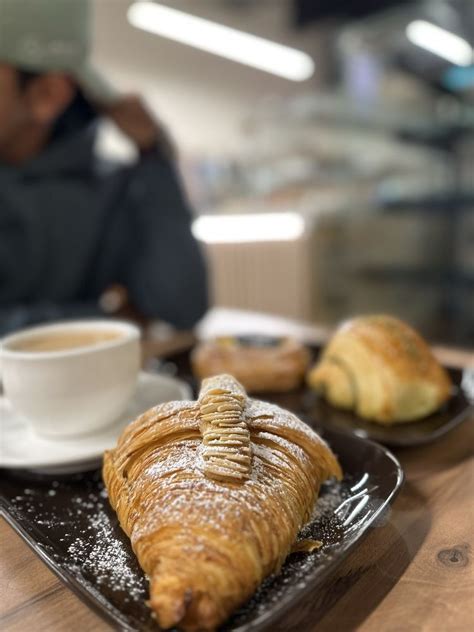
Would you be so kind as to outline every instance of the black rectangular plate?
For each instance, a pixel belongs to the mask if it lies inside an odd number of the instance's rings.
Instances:
[[[273,402],[286,409],[293,411],[319,432],[322,428],[337,430],[392,447],[405,447],[421,445],[434,441],[459,425],[470,417],[474,417],[474,408],[462,385],[463,370],[446,368],[453,383],[453,392],[451,398],[442,408],[426,418],[414,422],[402,423],[387,426],[365,420],[350,412],[335,408],[326,402],[323,398],[305,385],[288,393],[265,393],[251,394],[255,398]],[[189,359],[189,350],[168,356],[155,364],[157,369],[172,375],[178,375],[196,389],[196,383],[191,370]],[[321,346],[307,345],[312,355],[312,362],[316,361],[321,351]]]
[[[61,479],[19,471],[3,471],[1,509],[7,520],[56,574],[81,598],[118,629],[147,631],[159,629],[145,603],[147,596],[147,582],[135,559],[127,538],[121,530],[107,500],[99,470]],[[285,629],[304,630],[301,612],[314,621],[314,605],[316,593],[320,602],[331,598],[330,578],[340,563],[359,543],[370,528],[383,524],[389,507],[402,486],[403,474],[398,461],[383,447],[363,439],[332,431],[324,431],[324,436],[339,457],[345,476],[343,483],[332,482],[323,486],[316,517],[301,535],[322,540],[324,546],[315,553],[290,555],[279,575],[267,579],[252,599],[237,612],[221,629],[228,632]]]

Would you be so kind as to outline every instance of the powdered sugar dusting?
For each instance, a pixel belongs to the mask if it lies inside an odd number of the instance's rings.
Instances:
[[[247,404],[246,411],[249,418],[251,418],[250,427],[256,430],[262,427],[267,427],[287,433],[292,431],[305,437],[311,441],[316,441],[323,444],[326,444],[313,429],[292,413],[274,404],[257,400],[249,399]]]
[[[15,518],[20,521],[28,515],[53,544],[44,547],[49,555],[82,586],[93,592],[96,598],[107,605],[110,594],[116,594],[123,604],[135,603],[140,609],[148,594],[147,581],[137,562],[126,537],[120,530],[115,516],[109,505],[107,493],[97,472],[88,485],[77,485],[61,480],[48,480],[46,485],[37,485],[33,488],[27,487],[12,500]],[[75,475],[74,480],[83,482],[88,479],[83,475]]]
[[[296,444],[281,437],[273,433],[265,432],[259,432],[256,436],[256,440],[264,440],[280,449],[268,448],[268,452],[277,452],[280,450],[292,454],[299,462],[303,462],[307,457],[305,451]]]
[[[129,566],[129,551],[124,543],[114,537],[113,526],[109,516],[104,507],[94,507],[95,511],[88,515],[88,526],[94,535],[93,541],[90,537],[85,538],[83,534],[75,539],[68,547],[67,551],[70,562],[70,568],[81,574],[85,572],[93,575],[97,584],[101,585],[107,583],[113,591],[126,591],[129,599],[136,600],[145,598],[146,594],[141,579],[137,579],[136,572]]]

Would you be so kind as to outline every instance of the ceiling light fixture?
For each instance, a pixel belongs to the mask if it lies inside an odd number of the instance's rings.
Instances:
[[[280,241],[290,241],[298,239],[304,234],[305,224],[303,217],[295,213],[283,212],[277,213],[241,214],[229,215],[204,215],[194,220],[192,227],[193,234],[197,239],[206,243],[238,243]]]
[[[189,14],[148,0],[139,0],[130,6],[127,16],[130,24],[138,28],[237,62],[294,81],[303,81],[310,78],[314,72],[314,62],[307,53]]]
[[[406,34],[409,40],[414,44],[431,52],[441,57],[458,66],[468,66],[473,63],[474,55],[474,51],[468,42],[461,37],[431,23],[423,20],[415,20],[408,25],[406,29]]]

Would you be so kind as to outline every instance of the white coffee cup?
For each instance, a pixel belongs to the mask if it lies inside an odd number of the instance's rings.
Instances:
[[[49,438],[61,438],[93,433],[113,422],[124,410],[135,389],[140,366],[140,333],[138,328],[127,322],[99,320],[89,320],[51,324],[27,329],[4,338],[1,343],[0,364],[5,395],[16,412],[30,422],[33,432]],[[35,348],[49,336],[56,340],[86,340],[91,336],[96,336],[97,340],[80,345],[51,350],[39,350]]]

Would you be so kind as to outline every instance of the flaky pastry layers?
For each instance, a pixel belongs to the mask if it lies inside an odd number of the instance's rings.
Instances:
[[[321,359],[308,375],[308,384],[323,394],[329,402],[338,407],[354,410],[359,416],[385,424],[413,421],[428,415],[436,410],[451,396],[451,383],[447,373],[439,364],[428,345],[417,332],[405,323],[394,317],[383,315],[375,315],[356,318],[343,323],[336,332],[325,349]]]
[[[174,402],[160,405],[148,411],[125,429],[115,449],[105,453],[103,475],[111,503],[143,569],[150,579],[150,604],[161,627],[177,626],[187,631],[213,630],[226,620],[233,611],[250,597],[265,577],[278,571],[289,552],[301,527],[308,521],[322,482],[330,477],[341,477],[341,470],[335,456],[315,432],[290,413],[270,404],[248,399],[242,387],[234,378],[225,375],[204,380],[198,400],[194,402]]]

